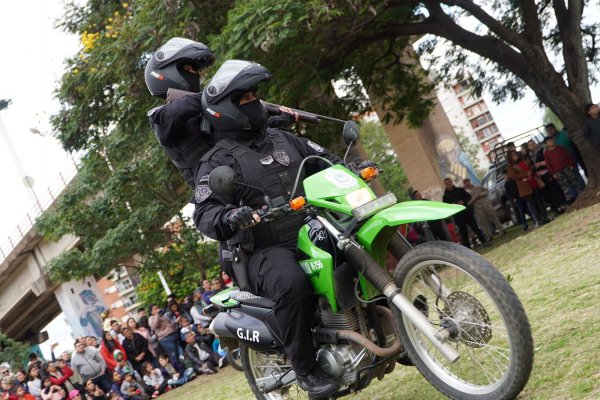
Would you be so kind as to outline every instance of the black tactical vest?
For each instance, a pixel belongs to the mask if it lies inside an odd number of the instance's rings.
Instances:
[[[212,136],[200,131],[200,122],[201,118],[193,118],[186,122],[185,130],[187,134],[181,136],[181,140],[177,142],[175,146],[163,146],[164,149],[168,156],[178,169],[188,184],[192,189],[196,186],[194,179],[196,170],[203,156],[211,149]]]
[[[271,154],[263,154],[228,139],[223,139],[214,146],[225,149],[232,153],[241,170],[244,183],[263,189],[272,200],[282,195],[287,203],[290,199],[291,192],[303,157],[296,147],[281,132],[272,131],[268,132],[273,148]],[[296,241],[299,229],[304,223],[304,215],[300,213],[296,215],[291,215],[269,223],[261,223],[251,229],[254,237],[254,244],[256,248],[263,248],[281,244],[288,244]],[[256,209],[264,205],[264,199],[263,194],[255,190],[243,199],[244,204]],[[295,196],[303,194],[302,181],[305,176],[303,172]],[[234,200],[238,205],[240,200],[237,189],[234,195]]]

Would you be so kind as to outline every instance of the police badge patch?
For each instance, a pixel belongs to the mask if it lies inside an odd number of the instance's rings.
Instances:
[[[290,159],[286,152],[283,150],[277,150],[272,153],[274,160],[276,161],[284,166],[289,166]]]
[[[212,191],[208,185],[209,175],[204,175],[206,176],[201,177],[198,184],[195,189],[194,196],[195,200],[199,203],[200,203],[207,199],[212,193]]]
[[[274,160],[273,158],[274,157],[270,155],[268,156],[263,158],[259,160],[262,165],[268,165],[272,164]]]
[[[308,139],[307,144],[316,151],[319,152],[324,152],[324,148],[313,142],[309,140]]]

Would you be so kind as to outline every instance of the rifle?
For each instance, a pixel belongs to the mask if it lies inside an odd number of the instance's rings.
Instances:
[[[336,123],[345,124],[347,121],[339,119],[318,114],[296,109],[292,109],[293,111],[298,113],[299,117],[298,121],[308,123],[317,124],[321,123],[321,120]],[[166,102],[168,103],[188,95],[192,95],[197,93],[178,89],[168,88]],[[267,102],[261,100],[269,115],[281,115],[280,105]]]

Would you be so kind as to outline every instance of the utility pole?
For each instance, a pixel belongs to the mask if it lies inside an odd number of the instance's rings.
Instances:
[[[0,135],[3,139],[7,150],[11,157],[22,181],[25,186],[30,189],[28,192],[34,204],[36,204],[40,211],[42,211],[42,207],[33,187],[34,181],[32,177],[27,175],[11,140],[7,130],[3,122],[0,113]],[[6,109],[11,103],[11,99],[0,99],[0,111]]]

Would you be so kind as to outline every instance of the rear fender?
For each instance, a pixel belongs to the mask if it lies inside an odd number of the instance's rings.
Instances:
[[[444,203],[435,201],[417,200],[399,203],[393,206],[383,210],[371,217],[365,224],[361,226],[356,235],[359,243],[365,247],[370,252],[376,242],[384,242],[386,246],[391,236],[397,229],[388,229],[391,227],[396,227],[400,225],[415,222],[445,219],[465,209],[462,205]],[[385,234],[385,238],[379,237],[380,233]]]

